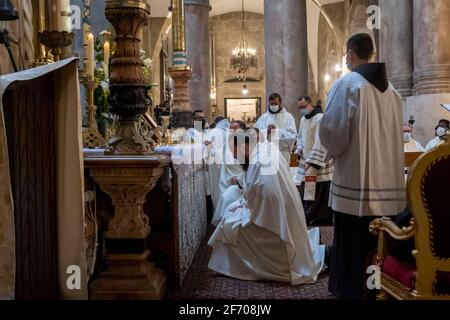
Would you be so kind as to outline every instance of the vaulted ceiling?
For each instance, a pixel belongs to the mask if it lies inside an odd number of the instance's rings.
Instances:
[[[241,10],[242,0],[209,0],[212,8],[211,12],[211,16],[219,15],[225,13],[239,11]],[[149,0],[150,4],[152,8],[152,17],[163,17],[167,16],[168,12],[168,8],[170,4],[170,0]],[[246,11],[254,12],[263,14],[264,10],[264,0],[244,0],[244,6]],[[317,0],[318,3],[322,5],[330,3],[340,2],[344,0]]]

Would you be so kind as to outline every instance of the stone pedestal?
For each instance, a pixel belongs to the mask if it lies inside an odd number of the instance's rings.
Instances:
[[[188,83],[191,106],[193,110],[202,110],[205,114],[208,120],[211,118],[211,110],[210,112],[211,102],[210,96],[211,88],[211,70],[209,52],[210,54],[209,13],[211,8],[208,0],[185,0],[185,13],[186,35],[187,59],[187,64],[192,68],[192,77]]]
[[[382,14],[382,26],[380,30],[380,49],[379,51],[380,61],[385,62],[387,67],[388,76],[393,85],[404,98],[412,95],[413,83],[414,57],[413,40],[413,0],[380,0],[379,3]]]
[[[92,282],[91,287],[91,299],[96,300],[161,300],[164,298],[166,286],[166,274],[160,269],[155,268],[153,264],[148,261],[149,251],[147,251],[142,254],[116,255],[107,255],[108,267],[105,271],[101,273],[100,277]]]
[[[188,128],[192,127],[192,109],[190,105],[189,97],[189,93],[188,82],[192,76],[192,72],[189,68],[185,67],[184,69],[170,69],[170,75],[175,83],[173,103],[173,109],[172,111],[174,120],[173,122],[175,128]]]
[[[85,165],[90,171],[90,175],[103,191],[110,196],[115,210],[113,218],[109,222],[108,227],[105,233],[107,256],[107,268],[90,284],[90,299],[131,299],[135,300],[162,299],[165,293],[166,277],[164,272],[156,268],[148,260],[149,252],[144,244],[150,233],[149,218],[144,214],[143,207],[148,192],[152,190],[168,165],[172,162],[169,157],[160,155],[148,155],[146,156],[114,157],[102,156],[89,156],[85,158]]]

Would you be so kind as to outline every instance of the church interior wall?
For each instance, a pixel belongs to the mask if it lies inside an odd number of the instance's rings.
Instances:
[[[230,59],[232,51],[235,48],[240,35],[242,14],[241,12],[233,12],[215,16],[210,19],[210,31],[215,40],[215,56],[216,74],[218,115],[224,115],[224,106],[226,98],[245,98],[246,96],[242,94],[243,83],[224,83],[235,76],[230,66]],[[265,86],[264,77],[265,73],[264,26],[264,16],[260,14],[251,12],[246,12],[246,24],[249,40],[256,50],[258,61],[258,67],[249,71],[248,76],[260,80],[260,82],[248,83],[249,91],[248,97],[257,98],[261,98],[261,101],[265,101]]]

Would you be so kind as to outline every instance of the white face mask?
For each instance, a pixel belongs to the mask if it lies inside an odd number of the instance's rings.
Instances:
[[[439,137],[444,137],[446,135],[447,131],[447,129],[442,127],[438,127],[440,128],[437,128],[436,133],[438,136]]]
[[[270,105],[269,108],[272,113],[276,113],[279,112],[280,108],[280,106],[278,105]]]
[[[404,132],[404,142],[407,143],[411,141],[412,136],[410,132]]]

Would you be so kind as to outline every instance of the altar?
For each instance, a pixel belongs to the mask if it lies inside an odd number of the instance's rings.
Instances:
[[[195,153],[199,146],[193,144],[156,147],[154,153],[147,156],[129,156],[118,159],[105,155],[103,149],[84,149],[86,195],[93,194],[93,197],[87,196],[86,212],[92,212],[92,207],[96,207],[97,220],[95,225],[88,226],[91,219],[87,216],[86,247],[86,255],[93,282],[91,286],[91,298],[113,298],[105,294],[105,282],[99,285],[95,277],[109,262],[108,255],[126,252],[133,252],[138,246],[142,252],[148,250],[148,256],[144,259],[152,262],[152,267],[157,267],[164,275],[164,283],[167,275],[167,284],[180,287],[195,257],[207,230],[206,196],[205,189],[205,167],[202,161],[188,161],[186,155]],[[143,216],[139,218],[138,207],[133,210],[130,206],[131,202],[142,207]],[[142,244],[128,239],[139,239],[142,233],[146,239],[147,231],[149,236]],[[130,216],[130,211],[137,217],[131,222],[125,224],[126,216]],[[141,228],[133,228],[142,220],[142,226],[148,225],[148,231]],[[129,230],[134,229],[133,234],[118,231]],[[119,207],[128,207],[122,211]],[[95,251],[96,247],[103,248]],[[120,217],[123,211],[124,216]]]

